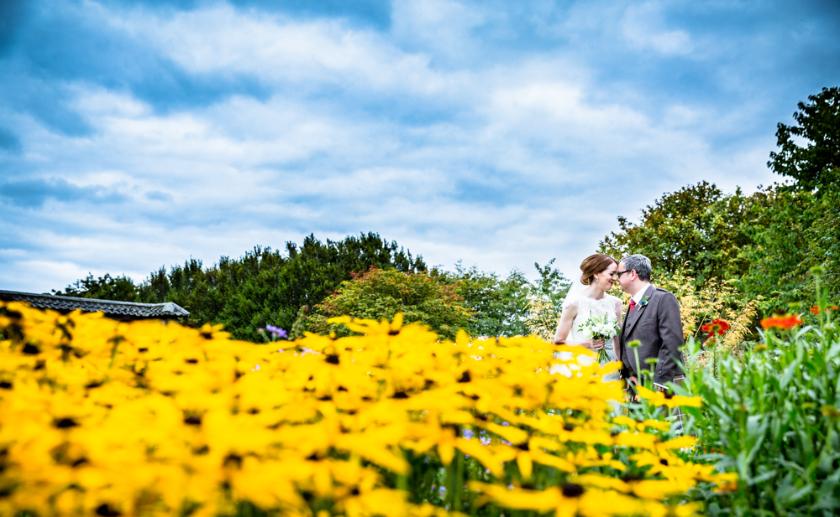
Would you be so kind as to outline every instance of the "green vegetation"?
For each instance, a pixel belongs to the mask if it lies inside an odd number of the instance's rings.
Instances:
[[[404,312],[408,321],[424,321],[441,335],[451,337],[459,327],[474,335],[519,335],[543,332],[535,321],[554,321],[570,282],[553,266],[553,260],[544,266],[536,264],[538,279],[532,284],[522,273],[514,271],[506,278],[459,266],[454,273],[428,269],[421,258],[374,233],[369,233],[335,242],[329,240],[323,243],[310,235],[300,247],[289,241],[285,254],[273,249],[257,247],[238,260],[224,257],[215,265],[205,268],[199,260],[191,259],[182,266],[159,269],[138,286],[128,277],[106,275],[96,278],[90,275],[55,294],[141,302],[173,301],[190,311],[189,324],[220,323],[238,339],[262,340],[261,329],[270,324],[300,333],[306,330],[326,330],[326,318],[343,313],[367,318],[391,318],[397,312]]]
[[[840,142],[840,87],[823,88],[819,94],[808,96],[808,103],[798,102],[798,109],[793,115],[796,125],[789,126],[779,122],[776,133],[778,152],[771,152],[768,166],[777,173],[795,179],[797,187],[804,190],[822,192],[840,186]]]
[[[808,104],[801,103],[795,115],[796,126],[780,124],[777,133],[779,151],[770,153],[769,167],[795,182],[765,187],[748,196],[737,190],[732,194],[725,194],[713,184],[701,182],[664,195],[651,206],[645,207],[640,222],[634,223],[623,217],[619,218],[619,231],[611,233],[601,242],[600,249],[617,257],[629,253],[643,253],[651,258],[661,283],[667,283],[667,277],[690,273],[698,290],[709,281],[730,282],[735,285],[742,301],[759,300],[759,313],[798,309],[814,290],[813,278],[808,272],[815,266],[825,269],[824,283],[830,297],[837,299],[840,295],[840,187],[840,88],[831,88],[809,98]]]
[[[311,235],[306,238],[301,246],[288,242],[284,253],[270,248],[256,247],[238,260],[224,257],[212,267],[204,268],[200,260],[191,259],[181,266],[158,270],[137,286],[129,278],[106,275],[98,278],[91,276],[76,282],[57,294],[142,302],[173,301],[190,311],[189,324],[197,326],[210,322],[221,323],[239,339],[261,340],[258,330],[269,323],[290,330],[302,306],[311,307],[320,302],[344,281],[373,267],[411,273],[426,271],[426,266],[421,257],[416,257],[393,242],[387,242],[373,232],[356,237],[352,236],[336,242],[328,240],[324,244]]]
[[[778,317],[778,328],[770,327],[761,334],[761,342],[735,354],[723,349],[701,367],[689,369],[685,391],[703,398],[703,408],[687,410],[691,416],[688,432],[700,438],[699,448],[701,459],[714,461],[720,469],[737,472],[740,480],[736,491],[724,495],[706,494],[706,513],[736,515],[835,515],[840,511],[840,389],[837,381],[840,370],[840,335],[835,313],[821,303],[818,316],[810,316],[803,327],[795,325],[795,316],[786,321]],[[700,344],[692,340],[687,351],[691,355],[702,354]],[[705,343],[706,349],[719,346],[712,340]]]
[[[453,285],[445,285],[426,272],[406,273],[394,270],[372,269],[357,278],[342,282],[337,290],[312,308],[302,307],[300,314],[292,329],[292,337],[300,337],[306,331],[324,334],[334,332],[338,335],[345,335],[349,333],[343,325],[329,325],[327,319],[347,315],[359,318],[374,319],[392,319],[398,313],[403,313],[405,322],[423,322],[442,336],[453,339],[457,330],[468,327],[472,313],[462,303]]]

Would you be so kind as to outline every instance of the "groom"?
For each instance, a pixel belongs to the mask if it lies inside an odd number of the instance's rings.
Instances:
[[[682,361],[681,347],[684,341],[678,303],[673,294],[650,284],[651,270],[651,262],[646,256],[636,254],[627,256],[620,261],[615,274],[622,290],[632,297],[623,322],[620,338],[620,356],[622,363],[622,377],[627,381],[630,388],[638,382],[640,369],[649,370],[652,366],[645,361],[652,358],[656,360],[653,382],[661,389],[669,382],[682,380],[684,376],[678,363]],[[629,344],[638,340],[638,365],[635,351]]]

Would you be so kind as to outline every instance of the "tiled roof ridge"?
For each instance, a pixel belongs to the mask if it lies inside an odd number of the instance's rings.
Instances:
[[[46,308],[52,308],[62,310],[71,310],[75,308],[91,311],[100,311],[105,313],[146,317],[167,316],[188,316],[189,312],[173,302],[149,303],[100,299],[48,294],[44,293],[34,293],[4,290],[0,290],[0,299],[9,299],[32,302],[34,306],[42,305]]]
[[[98,302],[112,304],[117,304],[143,306],[157,306],[173,302],[163,302],[155,303],[137,302],[92,298],[61,295],[46,293],[35,293],[14,291],[0,290],[0,294],[19,295],[31,297],[46,297],[52,299],[62,299],[70,301],[89,302]]]

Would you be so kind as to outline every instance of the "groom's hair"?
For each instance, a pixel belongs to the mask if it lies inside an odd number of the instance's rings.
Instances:
[[[634,254],[623,257],[621,261],[627,270],[633,270],[637,272],[639,279],[646,281],[650,281],[652,268],[650,259],[643,255],[639,254]]]

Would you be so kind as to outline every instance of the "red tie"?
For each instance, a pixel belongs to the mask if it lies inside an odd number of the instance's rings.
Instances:
[[[630,301],[628,313],[633,311],[636,305],[636,301],[633,299],[630,300]]]

